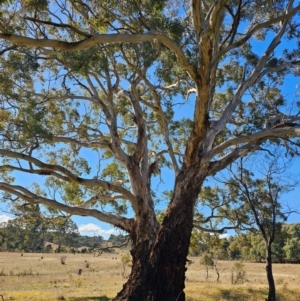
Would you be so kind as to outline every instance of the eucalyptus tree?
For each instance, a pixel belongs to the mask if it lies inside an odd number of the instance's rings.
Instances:
[[[63,245],[71,248],[75,246],[79,233],[77,225],[70,219],[59,216],[51,221],[51,224],[49,224],[49,228],[53,235],[53,242],[57,244],[58,246],[56,252],[58,253],[62,252],[62,247]]]
[[[285,212],[282,201],[282,195],[290,190],[295,186],[296,182],[285,176],[284,173],[290,164],[288,164],[276,156],[269,161],[265,155],[264,162],[260,162],[259,173],[254,174],[244,162],[243,158],[240,159],[240,163],[234,169],[231,165],[229,169],[230,179],[223,181],[224,186],[218,190],[222,192],[215,195],[214,199],[220,198],[219,204],[222,204],[218,210],[219,214],[225,217],[235,214],[240,223],[239,228],[244,229],[248,229],[256,234],[251,236],[251,248],[249,253],[257,258],[265,257],[266,263],[266,274],[269,288],[267,301],[276,301],[276,291],[272,268],[273,244],[277,236],[280,236],[281,229],[291,210]],[[221,197],[224,193],[225,189],[227,202],[224,206]]]
[[[284,243],[283,250],[285,254],[285,258],[289,260],[293,260],[298,263],[300,260],[300,240],[299,242],[300,234],[300,223],[295,223],[297,224],[284,225],[283,228],[285,236],[284,239],[285,239]]]
[[[114,300],[185,300],[184,288],[185,264],[193,222],[193,211],[202,185],[207,177],[220,171],[239,158],[252,152],[263,151],[265,142],[269,140],[285,147],[291,153],[296,153],[299,144],[295,137],[300,135],[297,103],[283,95],[280,88],[288,74],[298,75],[299,57],[298,43],[300,7],[296,1],[202,0],[102,0],[25,0],[1,0],[0,31],[1,150],[1,188],[7,201],[22,200],[27,203],[54,207],[71,215],[91,216],[120,228],[129,233],[132,243],[132,272],[123,288]],[[156,193],[155,177],[162,177],[167,167],[173,172],[172,193],[168,200]],[[155,211],[157,200],[163,200],[166,206],[163,222],[158,222]]]
[[[60,253],[62,244],[68,247],[74,247],[75,240],[79,235],[78,226],[67,216],[58,215],[57,211],[50,208],[50,210],[42,210],[39,204],[24,203],[22,199],[19,202],[15,199],[10,210],[14,217],[12,224],[14,226],[13,235],[18,231],[25,234],[24,236],[21,250],[27,251],[29,252],[44,251],[46,241],[51,239],[51,242],[58,244],[57,252]],[[17,238],[13,239],[11,236],[10,240],[17,240]]]
[[[38,204],[31,205],[26,203],[26,206],[20,205],[15,203],[11,211],[15,217],[13,220],[15,227],[13,234],[14,239],[11,238],[11,240],[18,240],[17,237],[18,237],[17,232],[24,233],[24,237],[22,246],[21,251],[30,252],[43,251],[44,249],[45,236],[48,229],[46,222],[46,220],[42,217],[42,213]],[[16,229],[18,227],[21,229]]]

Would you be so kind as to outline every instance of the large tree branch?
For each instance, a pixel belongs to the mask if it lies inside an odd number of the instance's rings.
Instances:
[[[111,201],[116,200],[124,199],[124,196],[119,194],[120,195],[109,195],[103,194],[105,195],[96,195],[85,201],[80,205],[77,207],[84,208],[85,208],[89,206],[90,205],[92,205],[99,200]]]
[[[139,74],[139,77],[132,81],[128,93],[124,94],[131,103],[132,107],[134,111],[134,121],[138,129],[137,134],[137,140],[135,149],[132,157],[135,162],[138,166],[140,162],[143,158],[144,163],[147,163],[147,146],[146,129],[146,125],[145,121],[143,117],[143,112],[139,102],[140,98],[139,94],[136,89],[137,86],[142,78],[141,76],[146,72],[146,69],[142,71],[136,66],[131,63],[127,57],[121,46],[121,51],[126,62],[130,66]]]
[[[214,81],[214,77],[211,77],[212,68],[211,64],[213,53],[213,47],[212,38],[217,34],[216,24],[220,22],[221,12],[227,0],[220,0],[212,6],[206,16],[205,22],[205,26],[201,32],[198,44],[198,59],[197,78],[194,79],[197,92],[194,115],[194,126],[190,137],[187,143],[184,161],[186,166],[199,163],[198,152],[199,154],[199,148],[206,134],[208,126],[208,117],[209,103],[212,96],[209,94],[213,92],[210,86],[215,84],[210,80]],[[200,8],[196,5],[196,7]]]
[[[224,55],[235,48],[239,47],[246,43],[253,35],[256,32],[261,29],[267,28],[273,25],[282,21],[288,20],[292,17],[298,12],[300,11],[300,4],[293,9],[280,16],[259,24],[258,24],[251,29],[240,39],[230,44],[226,47],[219,51],[218,55],[215,57],[213,63],[212,61],[212,66],[216,64]],[[292,2],[294,1],[290,0],[288,6],[291,6]]]
[[[298,60],[293,60],[295,61],[285,62],[279,62],[281,63],[277,66],[273,67],[268,67],[262,70],[262,71],[259,76],[257,80],[258,81],[264,76],[267,74],[269,74],[275,72],[279,72],[285,70],[290,67],[295,66],[296,66],[300,65],[300,61]]]
[[[53,136],[51,139],[52,142],[60,142],[67,143],[80,146],[82,147],[89,148],[94,149],[92,148],[99,147],[105,149],[111,149],[111,138],[108,136],[91,135],[93,136],[87,136],[85,140],[87,141],[82,141],[78,139],[69,137],[57,136]],[[120,142],[131,147],[135,147],[136,143],[124,139],[120,139]]]
[[[95,86],[90,77],[87,77],[87,79],[88,83],[92,90],[95,98],[97,102],[100,106],[104,113],[106,118],[106,122],[110,132],[111,136],[111,148],[117,157],[124,165],[124,166],[128,167],[129,163],[129,159],[126,153],[122,149],[118,133],[117,120],[116,114],[112,101],[108,96],[107,100],[108,98],[107,104],[101,99]]]
[[[38,48],[44,47],[47,48],[52,48],[58,50],[74,51],[83,50],[90,48],[98,44],[105,44],[128,43],[140,43],[150,41],[156,39],[162,43],[172,51],[174,52],[177,58],[179,65],[186,70],[192,79],[196,79],[196,73],[193,67],[187,60],[181,48],[173,41],[162,32],[156,30],[152,30],[148,32],[141,34],[101,34],[76,42],[68,42],[51,39],[36,39],[12,34],[6,33],[0,33],[0,38],[5,40],[10,41],[17,45]]]
[[[247,155],[251,152],[255,151],[259,148],[260,144],[264,142],[267,138],[261,138],[263,139],[253,141],[246,144],[240,147],[236,148],[232,151],[219,159],[210,163],[209,171],[208,175],[213,175],[219,171],[223,169],[232,163],[239,158]]]
[[[162,125],[164,138],[169,151],[169,155],[171,159],[174,171],[176,175],[179,173],[179,169],[177,161],[174,153],[173,146],[170,141],[169,135],[168,122],[164,113],[161,105],[160,96],[157,92],[155,88],[147,78],[145,75],[146,69],[144,73],[132,64],[129,61],[126,57],[125,53],[122,51],[123,52],[123,56],[127,63],[128,64],[133,68],[149,89],[152,95],[155,102],[155,106],[147,101],[144,101],[142,97],[138,97],[138,95],[136,95],[141,102],[159,115],[161,119],[161,123]],[[120,94],[121,96],[121,93],[130,100],[131,100],[129,93],[121,92]]]
[[[108,125],[111,135],[111,148],[127,169],[131,184],[131,188],[134,195],[142,196],[143,192],[142,186],[147,185],[147,170],[143,173],[140,172],[140,162],[142,159],[142,166],[147,168],[148,161],[147,158],[148,153],[147,150],[146,128],[142,110],[139,103],[139,96],[135,89],[141,79],[137,78],[132,82],[130,92],[126,94],[127,97],[130,101],[135,113],[135,121],[138,128],[137,135],[137,140],[134,152],[131,156],[126,155],[121,146],[120,140],[117,127],[117,117],[112,99],[113,95],[112,90],[112,86],[107,72],[107,79],[106,79],[108,87],[107,100],[107,106],[97,95],[98,101],[106,112],[104,112],[106,116]],[[91,80],[89,80],[89,84],[94,92],[95,94],[96,90]],[[124,59],[129,63],[125,55]]]
[[[270,129],[267,129],[263,131],[256,133],[252,135],[245,136],[241,136],[231,139],[227,140],[214,148],[206,154],[203,158],[205,160],[210,160],[231,146],[234,146],[260,140],[261,139],[265,139],[269,137],[273,137],[275,136],[277,137],[285,135],[291,135],[300,136],[300,124],[299,127],[287,127],[289,126]]]
[[[7,157],[26,161],[33,164],[39,168],[39,170],[22,169],[23,172],[27,172],[35,174],[51,174],[58,177],[65,176],[64,180],[68,180],[70,181],[86,187],[90,187],[99,186],[104,188],[107,190],[116,192],[121,194],[132,203],[134,210],[138,209],[137,208],[136,198],[125,188],[119,185],[114,185],[113,183],[96,179],[85,179],[74,174],[67,169],[62,166],[58,165],[53,165],[44,163],[37,159],[24,154],[22,154],[6,150],[0,149],[0,155]]]
[[[219,134],[224,128],[241,100],[241,99],[245,92],[250,86],[254,84],[264,76],[268,73],[276,71],[276,68],[266,68],[264,71],[263,69],[275,49],[279,44],[288,24],[288,18],[283,23],[280,30],[272,40],[269,45],[267,49],[258,62],[248,79],[240,83],[232,99],[225,109],[222,116],[214,127],[210,131],[206,139],[207,144],[207,148],[210,149],[217,134]],[[279,66],[277,71],[284,70],[284,66]],[[284,65],[286,68],[292,64],[288,62]],[[290,1],[288,8],[289,9],[293,1]],[[300,11],[300,5],[299,8]]]
[[[274,137],[279,137],[285,135],[291,135],[300,136],[300,127],[296,128],[290,127],[285,128],[280,128],[263,131],[250,136],[243,136],[239,138],[235,138],[225,142],[226,145],[227,142],[235,140],[234,146],[235,145],[246,143],[242,146],[236,148],[224,156],[217,160],[210,163],[209,174],[210,176],[221,170],[239,158],[245,156],[249,153],[258,150],[263,142],[269,138]]]
[[[90,216],[95,218],[101,221],[111,224],[124,230],[130,233],[133,229],[133,220],[107,213],[104,213],[98,210],[94,209],[89,209],[80,207],[73,206],[69,206],[48,198],[36,195],[25,188],[20,186],[8,184],[0,181],[0,190],[4,191],[8,193],[16,196],[32,204],[42,204],[68,213],[73,215],[86,216]]]
[[[148,165],[148,161],[147,134],[146,125],[145,121],[143,117],[143,112],[139,102],[140,99],[137,91],[136,90],[136,85],[132,83],[130,94],[131,103],[133,107],[135,116],[136,124],[138,128],[137,135],[137,140],[135,149],[132,157],[134,161],[135,165],[139,165],[141,162],[141,173],[142,179],[145,184],[147,183]]]
[[[41,175],[46,176],[44,175],[50,176],[50,175],[62,180],[66,182],[70,182],[69,178],[57,172],[44,169],[35,169],[31,168],[29,169],[21,167],[6,164],[0,166],[0,171],[8,171],[6,170],[15,171],[21,171],[19,172],[34,174]],[[30,162],[30,167],[32,167],[32,165]]]
[[[143,112],[139,102],[140,98],[136,90],[136,86],[141,79],[138,76],[131,84],[130,88],[130,92],[124,93],[124,95],[130,102],[134,111],[134,121],[137,127],[137,139],[133,154],[129,158],[128,166],[127,167],[129,175],[133,193],[137,195],[143,195],[143,188],[147,185],[148,163],[147,135],[146,130],[146,125],[145,121],[143,117]],[[146,196],[144,200],[146,202]],[[142,205],[142,203],[139,204]]]
[[[197,40],[199,41],[201,33],[204,27],[204,14],[202,6],[203,5],[202,2],[204,1],[196,0],[192,0],[191,3],[191,11],[192,15],[193,25]]]

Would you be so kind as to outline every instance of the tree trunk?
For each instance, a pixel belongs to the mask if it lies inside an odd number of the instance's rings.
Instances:
[[[208,278],[208,266],[206,264],[206,281]]]
[[[188,178],[180,186],[186,189],[178,189],[179,195],[176,196],[176,188],[172,202],[170,204],[163,222],[159,228],[153,242],[152,243],[146,240],[142,241],[140,237],[137,243],[133,242],[133,247],[131,252],[133,261],[132,270],[127,282],[114,300],[115,301],[185,301],[184,284],[186,267],[186,262],[189,246],[191,233],[193,225],[193,209],[200,187],[191,187]]]
[[[266,269],[267,277],[269,288],[268,297],[267,301],[276,301],[276,293],[275,282],[273,277],[272,266],[272,256],[271,258],[272,253],[271,249],[271,245],[267,244],[266,249]]]
[[[217,273],[217,283],[219,281],[220,275],[216,265],[214,265],[216,273]]]

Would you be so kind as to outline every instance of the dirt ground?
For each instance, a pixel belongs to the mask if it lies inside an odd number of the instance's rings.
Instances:
[[[122,254],[104,254],[99,257],[95,257],[91,254],[40,254],[24,253],[22,257],[20,253],[12,253],[0,252],[0,292],[3,296],[5,301],[10,300],[18,300],[45,301],[58,300],[81,301],[98,300],[107,301],[114,297],[122,287],[130,270],[130,266],[123,267],[121,260]],[[189,258],[194,262],[187,266],[186,285],[187,301],[263,301],[267,293],[267,283],[263,263],[243,263],[245,274],[243,283],[237,284],[232,284],[232,279],[235,275],[234,266],[235,262],[225,261],[219,261],[217,265],[220,276],[218,283],[216,271],[210,268],[206,280],[206,270],[200,263],[200,258]],[[274,275],[279,294],[279,301],[300,301],[300,265],[282,264],[274,264]],[[81,275],[77,274],[81,268]]]

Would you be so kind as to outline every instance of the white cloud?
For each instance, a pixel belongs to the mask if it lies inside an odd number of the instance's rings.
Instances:
[[[7,215],[3,214],[1,215],[0,216],[0,223],[7,222],[7,221],[13,219]]]
[[[89,224],[84,224],[79,226],[78,228],[81,235],[96,235],[107,236],[116,232],[115,229],[108,229],[106,230],[97,225],[92,223],[87,223]]]
[[[220,233],[219,238],[228,238],[230,236],[229,233],[223,233],[225,234],[221,234]]]

